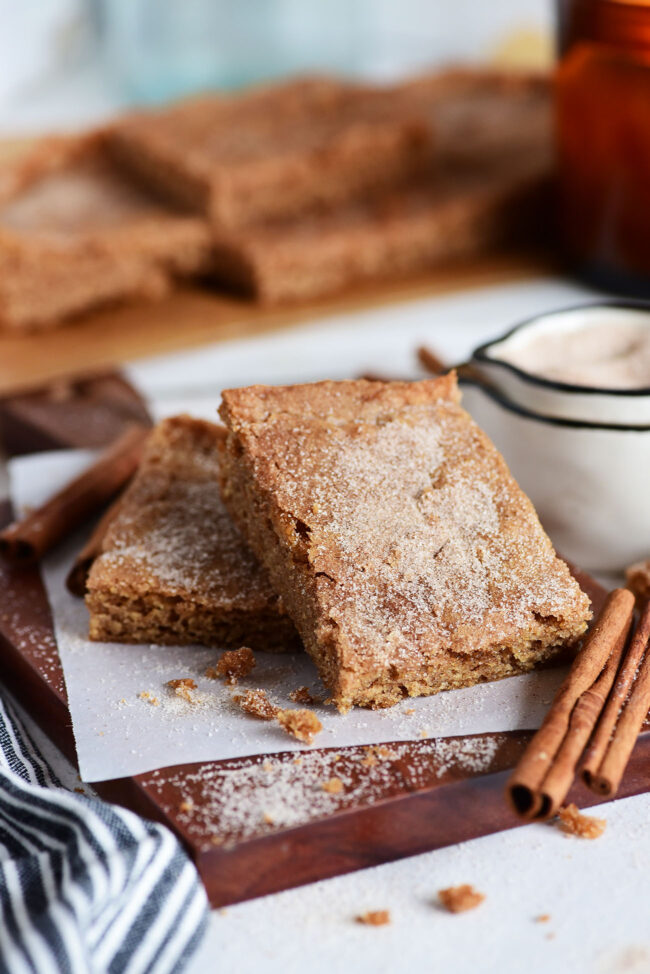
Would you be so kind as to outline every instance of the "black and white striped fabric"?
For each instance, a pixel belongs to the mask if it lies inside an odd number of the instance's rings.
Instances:
[[[206,895],[194,867],[170,831],[122,809],[66,790],[41,755],[10,702],[0,700],[0,972],[50,974],[172,972],[181,971],[201,940],[207,919]]]

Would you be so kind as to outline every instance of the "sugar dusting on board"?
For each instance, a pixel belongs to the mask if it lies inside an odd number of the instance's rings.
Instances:
[[[204,764],[189,772],[156,771],[145,779],[144,785],[154,789],[165,802],[172,795],[170,809],[194,840],[207,845],[218,845],[281,828],[296,827],[353,806],[370,805],[388,796],[431,786],[449,773],[479,774],[489,770],[504,738],[494,736],[489,738],[441,739],[419,743],[370,746],[361,751],[349,749],[307,752],[297,756],[279,755],[231,762],[226,766]]]

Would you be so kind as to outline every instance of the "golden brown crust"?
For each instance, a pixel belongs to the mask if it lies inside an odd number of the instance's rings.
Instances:
[[[225,432],[217,425],[181,416],[159,423],[149,438],[141,466],[105,534],[101,553],[89,573],[86,599],[90,614],[90,638],[110,641],[163,643],[196,642],[210,645],[250,643],[255,648],[282,650],[296,647],[295,633],[266,577],[237,532],[221,502],[217,481],[219,450]]]
[[[585,631],[590,605],[543,531],[531,504],[515,483],[496,449],[459,405],[454,374],[418,383],[330,382],[291,387],[254,387],[224,392],[221,413],[230,433],[221,469],[223,498],[238,525],[265,565],[337,705],[390,706],[406,695],[426,694],[526,671],[577,639]]]

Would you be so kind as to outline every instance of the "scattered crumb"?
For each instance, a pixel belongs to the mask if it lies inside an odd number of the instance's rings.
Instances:
[[[195,701],[192,691],[197,689],[197,685],[193,678],[182,678],[169,680],[165,685],[173,690],[176,695],[190,703],[194,703]]]
[[[264,812],[263,817],[263,821],[267,824],[272,825],[274,824],[274,820],[270,813],[266,812]]]
[[[275,719],[281,711],[277,706],[270,701],[265,691],[261,689],[252,689],[241,695],[237,695],[233,696],[234,702],[239,706],[241,710],[250,715],[260,719],[269,721]]]
[[[194,803],[190,798],[181,802],[179,806],[179,812],[191,812],[194,807]]]
[[[551,918],[549,914],[542,914],[534,918],[536,923],[545,923],[549,922]]]
[[[415,708],[408,708],[403,711],[404,715],[413,715],[415,712]]]
[[[420,735],[418,735],[422,738],[428,738],[429,736],[429,732],[426,730],[424,729],[420,731]]]
[[[299,704],[312,705],[320,703],[320,699],[313,696],[307,686],[302,686],[290,692],[289,696],[292,701]]]
[[[293,764],[299,766],[302,764],[302,758],[298,756],[299,757],[294,758],[293,760]]]
[[[269,761],[264,761],[262,766],[264,771],[268,772],[269,773],[274,770],[273,769],[273,764]]]
[[[153,706],[159,706],[159,701],[157,697],[150,691],[143,691],[138,694],[139,698],[147,702]]]
[[[644,561],[638,562],[628,567],[625,572],[626,584],[627,588],[631,590],[635,596],[639,607],[650,597],[650,559]]]
[[[344,787],[342,781],[337,777],[333,777],[322,783],[321,787],[325,791],[331,794],[338,794],[342,792]]]
[[[223,844],[223,840],[224,841],[222,837],[218,835],[211,835],[210,840],[211,844],[215,846],[219,846]]]
[[[229,685],[236,685],[239,679],[242,679],[249,675],[255,666],[255,658],[251,649],[246,646],[235,650],[229,650],[224,652],[215,667],[208,667],[205,672],[206,676],[213,679],[222,678]]]
[[[369,911],[355,917],[356,923],[373,926],[380,926],[390,924],[391,920],[390,913],[388,910],[379,910],[375,911]]]
[[[582,814],[574,803],[560,809],[558,813],[558,825],[561,830],[567,834],[589,839],[595,839],[601,836],[605,830],[606,826],[606,820],[595,817]]]
[[[322,723],[312,711],[305,709],[296,710],[286,709],[280,709],[277,715],[277,720],[284,729],[299,740],[310,745],[313,741],[314,735],[318,733],[322,730]]]
[[[223,907],[218,910],[219,914],[223,916],[227,915],[228,911],[225,907]]]
[[[362,766],[368,767],[372,767],[378,764],[378,760],[374,753],[368,751],[365,755],[361,762]]]
[[[85,790],[81,787],[74,787],[74,792],[81,794],[85,794]]]
[[[331,759],[333,763],[336,763],[342,760],[343,756],[341,753],[337,753],[333,755]]]
[[[457,913],[473,909],[479,906],[485,900],[485,894],[481,893],[476,890],[470,884],[464,884],[457,886],[439,890],[438,895],[441,905],[450,912]]]

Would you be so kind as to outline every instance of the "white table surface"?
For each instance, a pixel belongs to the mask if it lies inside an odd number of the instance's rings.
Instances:
[[[334,969],[355,970],[360,974],[401,970],[469,972],[607,974],[650,972],[650,794],[605,805],[595,813],[607,818],[606,834],[595,842],[566,837],[551,825],[530,826],[213,912],[204,944],[188,969],[193,974],[212,972],[329,972]],[[555,308],[589,298],[589,293],[557,279],[484,289],[345,316],[267,337],[236,342],[133,364],[129,372],[147,394],[157,415],[169,415],[192,395],[194,413],[213,417],[220,387],[254,381],[290,381],[352,375],[365,368],[407,375],[417,373],[412,349],[425,340],[451,362],[464,357],[474,345],[539,310]],[[435,907],[439,888],[470,882],[487,895],[485,903],[474,912],[453,916]],[[375,928],[356,925],[354,916],[371,909],[390,909],[391,926]],[[49,744],[50,757],[73,781],[74,773]],[[534,921],[541,914],[551,915],[546,924]]]

